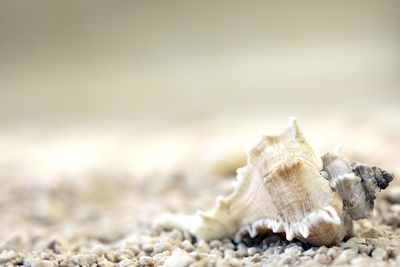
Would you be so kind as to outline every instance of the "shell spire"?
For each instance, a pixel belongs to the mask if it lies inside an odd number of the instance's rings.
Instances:
[[[328,152],[322,155],[324,170],[328,175],[327,179],[331,182],[332,189],[338,192],[344,204],[344,208],[352,218],[356,220],[366,218],[371,214],[374,206],[374,201],[381,190],[386,188],[393,179],[394,175],[377,167],[370,167],[367,165],[359,162],[355,162],[351,164],[342,152],[341,147],[337,147],[333,152]]]

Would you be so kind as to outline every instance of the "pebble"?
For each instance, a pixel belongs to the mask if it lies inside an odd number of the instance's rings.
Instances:
[[[354,238],[352,238],[350,239],[346,242],[342,244],[342,248],[345,249],[350,249],[354,251],[356,253],[358,253],[359,249],[358,247],[359,247],[357,242],[358,240]]]
[[[98,266],[103,267],[113,267],[114,265],[114,264],[106,259],[103,260],[99,262],[98,261]]]
[[[298,258],[293,258],[292,256],[288,254],[285,254],[280,257],[279,256],[278,264],[281,265],[290,264],[295,260]]]
[[[65,252],[70,250],[71,248],[67,240],[61,236],[60,236],[56,235],[58,236],[53,236],[50,240],[47,245],[47,248],[52,250],[56,253],[60,253]]]
[[[359,245],[359,249],[360,253],[366,253],[364,254],[369,255],[372,250],[373,250],[373,246],[371,245]]]
[[[203,240],[200,240],[197,246],[197,251],[201,252],[208,253],[210,252],[210,248],[208,244]]]
[[[99,245],[94,246],[92,250],[91,251],[95,254],[100,256],[105,254],[106,252],[106,248],[105,250],[104,246],[99,244]]]
[[[234,251],[230,249],[226,249],[224,252],[224,258],[236,258],[236,255]]]
[[[131,260],[127,259],[126,259],[124,260],[123,260],[118,263],[120,267],[130,266],[134,264],[133,263]]]
[[[158,254],[153,257],[153,259],[156,265],[161,265],[161,263],[164,263],[165,259],[169,256],[171,255],[171,251],[165,251],[163,252]]]
[[[392,214],[388,215],[388,216],[384,218],[385,223],[388,223],[386,224],[391,225],[397,228],[398,227],[400,227],[400,219],[398,214]]]
[[[257,252],[258,254],[258,249],[254,247],[251,247],[247,249],[247,254],[250,256],[252,256],[256,254]]]
[[[83,265],[87,265],[87,263],[85,259],[85,256],[83,254],[80,254],[72,256],[72,262],[78,265],[85,266]]]
[[[115,252],[111,250],[112,251],[107,251],[105,255],[107,260],[109,260],[111,262],[116,262],[117,260],[117,256]]]
[[[374,265],[371,261],[369,257],[356,257],[350,261],[350,264],[356,266],[370,266],[368,265],[372,266]]]
[[[220,250],[216,249],[212,249],[210,253],[210,255],[216,255],[220,257],[223,257],[223,252]]]
[[[223,260],[218,260],[216,264],[216,267],[229,267],[231,266],[229,262],[227,260],[221,259]]]
[[[169,235],[170,238],[177,241],[181,241],[183,239],[183,235],[182,232],[177,229],[174,229]]]
[[[339,264],[337,265],[344,264],[348,264],[350,261],[351,260],[356,257],[356,255],[353,250],[348,249],[341,252],[339,256],[335,259],[334,264]]]
[[[12,260],[16,255],[16,254],[12,249],[11,251],[3,250],[0,255],[0,262],[6,262]]]
[[[210,247],[213,248],[218,248],[223,246],[223,243],[219,240],[213,240],[209,242]]]
[[[256,262],[260,262],[261,258],[260,254],[257,253],[255,254],[251,257],[251,261]]]
[[[311,256],[311,257],[315,255],[316,254],[316,250],[313,248],[308,249],[307,251],[303,252],[303,255],[307,256]]]
[[[321,247],[317,249],[317,253],[322,254],[326,254],[328,250],[329,249],[325,246],[321,246]]]
[[[173,251],[171,256],[166,259],[163,266],[168,267],[185,267],[189,265],[194,262],[194,261],[193,257],[191,257],[183,250],[178,248]]]
[[[153,251],[154,247],[154,245],[149,243],[144,243],[146,244],[142,244],[142,248],[144,252],[145,251],[147,253],[151,253]]]
[[[224,248],[226,249],[230,249],[234,250],[235,249],[235,245],[230,241],[229,242],[225,242],[223,245]]]
[[[379,237],[379,233],[376,229],[372,228],[369,229],[361,234],[362,237],[365,238],[375,238]]]
[[[290,254],[299,255],[301,254],[303,249],[300,247],[296,245],[297,246],[292,246],[285,249],[284,252]]]
[[[146,256],[141,256],[139,259],[139,265],[145,267],[149,266],[153,266],[154,265],[154,261],[152,257]]]
[[[388,257],[388,255],[386,251],[382,248],[379,247],[375,249],[374,250],[371,255],[372,255],[373,258],[377,260],[386,260]]]
[[[400,203],[400,186],[395,186],[397,187],[391,187],[387,190],[386,194],[386,198],[391,202],[394,203]]]
[[[322,264],[327,264],[331,262],[331,258],[329,257],[325,254],[323,254],[317,253],[314,257],[314,259],[318,262]]]
[[[56,261],[44,260],[43,259],[42,263],[44,267],[54,267],[58,266],[57,262]]]
[[[181,244],[181,248],[188,252],[191,252],[195,250],[195,248],[192,244],[192,243],[187,240],[184,240]]]
[[[157,243],[154,247],[154,253],[156,254],[166,251],[171,251],[173,250],[171,244],[170,244],[167,242],[161,242]]]
[[[340,248],[335,246],[330,248],[329,247],[327,254],[327,256],[331,257],[332,259],[337,257],[337,256],[340,252]]]
[[[299,258],[300,262],[305,262],[309,260],[312,260],[312,257],[308,256],[300,256]]]

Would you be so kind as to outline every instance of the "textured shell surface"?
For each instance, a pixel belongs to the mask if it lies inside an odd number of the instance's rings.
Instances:
[[[248,164],[237,171],[237,180],[234,186],[234,192],[226,198],[218,197],[216,208],[209,212],[200,212],[194,217],[181,217],[180,222],[185,225],[191,225],[191,231],[201,238],[208,240],[234,236],[237,240],[247,233],[252,237],[262,232],[285,233],[287,239],[291,240],[296,237],[316,245],[327,245],[336,244],[341,241],[351,227],[351,220],[347,220],[347,214],[343,211],[342,202],[337,193],[331,190],[328,180],[319,174],[322,169],[322,160],[314,152],[305,139],[295,119],[291,118],[286,129],[280,135],[264,135],[256,146],[248,152]]]
[[[394,176],[376,167],[371,168],[358,162],[351,164],[338,149],[333,152],[326,153],[321,157],[317,156],[304,137],[295,118],[291,118],[285,130],[280,135],[264,135],[255,147],[248,151],[247,165],[237,170],[237,179],[234,183],[234,190],[232,194],[226,197],[218,196],[216,208],[208,212],[199,211],[196,216],[176,215],[168,222],[175,226],[187,229],[201,239],[208,240],[234,237],[238,242],[245,234],[254,237],[262,233],[283,233],[287,240],[298,239],[314,245],[337,245],[346,236],[352,233],[352,220],[365,218],[372,212],[373,202],[380,190],[386,188]]]

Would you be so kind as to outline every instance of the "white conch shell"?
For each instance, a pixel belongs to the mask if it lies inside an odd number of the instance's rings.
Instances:
[[[291,240],[295,238],[305,241],[314,245],[336,245],[347,235],[352,233],[352,220],[365,218],[372,212],[374,200],[381,189],[385,189],[393,179],[395,175],[376,167],[371,167],[358,162],[351,164],[339,149],[324,154],[321,158],[316,155],[305,139],[299,128],[295,118],[291,118],[287,127],[280,135],[265,135],[254,148],[249,151],[247,165],[237,171],[237,180],[234,184],[234,192],[226,198],[219,196],[217,200],[217,207],[209,212],[200,212],[195,216],[180,215],[167,218],[167,223],[186,229],[202,239],[208,240],[234,236],[238,242],[246,233],[253,237],[263,232],[285,233],[286,239]]]
[[[315,245],[332,245],[340,242],[352,227],[352,222],[348,215],[343,209],[343,205],[339,195],[330,188],[329,181],[320,175],[322,168],[322,162],[306,141],[298,126],[296,119],[291,118],[285,131],[279,135],[271,136],[265,135],[254,148],[248,152],[248,165],[236,171],[238,174],[234,192],[226,198],[218,197],[217,206],[212,212],[199,212],[195,217],[180,216],[175,218],[179,225],[189,230],[201,239],[209,240],[235,236],[235,239],[240,239],[247,232],[252,238],[261,232],[270,231],[277,233],[285,232],[287,240],[295,238],[306,241]]]

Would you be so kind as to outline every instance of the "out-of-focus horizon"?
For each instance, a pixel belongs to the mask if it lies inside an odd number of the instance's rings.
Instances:
[[[227,115],[264,114],[268,117],[275,116],[329,114],[337,112],[367,116],[383,109],[395,109],[400,103],[400,74],[399,1],[343,1],[295,3],[264,1],[250,3],[231,1],[224,2],[148,1],[115,2],[83,1],[3,1],[0,5],[0,117],[3,123],[33,123],[43,121],[123,120],[133,124],[149,121],[193,120]]]

